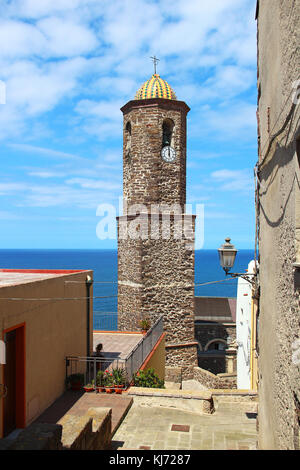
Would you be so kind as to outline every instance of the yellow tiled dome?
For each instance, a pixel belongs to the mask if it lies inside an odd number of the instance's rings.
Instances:
[[[173,100],[177,99],[175,94],[170,85],[157,74],[153,74],[151,78],[144,83],[137,92],[135,96],[135,100],[154,98],[163,98]]]

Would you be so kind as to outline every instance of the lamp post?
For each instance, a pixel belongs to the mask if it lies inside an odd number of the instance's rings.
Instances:
[[[229,275],[234,278],[240,277],[250,282],[253,286],[255,283],[255,279],[256,273],[246,273],[248,274],[240,273],[231,273],[230,271],[233,267],[235,260],[237,252],[238,251],[233,244],[230,243],[231,239],[226,237],[224,245],[223,243],[218,250],[220,263],[221,267],[225,270],[226,276]]]

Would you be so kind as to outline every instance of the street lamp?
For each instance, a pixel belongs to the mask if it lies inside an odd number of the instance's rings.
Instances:
[[[255,279],[256,273],[246,273],[248,274],[240,273],[232,273],[228,272],[233,268],[237,252],[238,251],[233,244],[230,243],[231,239],[226,237],[224,245],[223,243],[218,250],[220,262],[221,267],[225,270],[226,276],[229,275],[234,278],[240,277],[246,280],[252,284],[255,284]]]
[[[230,243],[231,239],[230,238],[226,238],[224,243],[218,250],[221,267],[223,268],[227,275],[233,266],[236,258],[237,250],[234,245]]]

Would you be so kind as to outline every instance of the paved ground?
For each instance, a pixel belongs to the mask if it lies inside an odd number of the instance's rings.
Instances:
[[[144,336],[141,334],[130,333],[126,334],[114,333],[102,333],[93,332],[93,349],[95,349],[98,343],[102,343],[103,347],[102,352],[104,357],[115,358],[126,358],[129,354],[140,341]]]
[[[113,448],[120,450],[127,449],[176,450],[255,450],[257,437],[256,428],[256,413],[254,412],[256,405],[252,403],[226,402],[220,401],[216,412],[211,415],[203,415],[182,411],[177,409],[157,407],[149,407],[133,404],[126,417],[113,437]]]
[[[67,391],[46,410],[35,422],[57,423],[64,415],[68,413],[70,414],[81,415],[85,414],[90,407],[99,407],[112,408],[112,433],[116,430],[123,418],[126,414],[132,403],[132,398],[127,396],[92,392],[90,393]]]

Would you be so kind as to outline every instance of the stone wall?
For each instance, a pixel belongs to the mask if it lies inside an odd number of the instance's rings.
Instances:
[[[187,391],[189,390],[172,390],[156,389],[136,387],[131,387],[127,395],[134,397],[134,406],[139,405],[144,406],[169,408],[174,409],[176,406],[176,409],[192,412],[211,414],[213,411],[213,404],[212,393],[207,390]]]
[[[223,373],[227,372],[226,371],[226,357],[224,353],[217,354],[211,354],[199,353],[198,356],[198,363],[199,367],[208,371],[214,374]]]
[[[166,345],[166,364],[169,366],[179,367],[177,366],[180,365],[182,370],[181,374],[182,380],[187,380],[192,379],[194,374],[193,371],[194,368],[197,364],[197,347],[196,343],[192,343],[188,344],[184,344],[175,346],[170,346]]]
[[[118,260],[119,266],[118,289],[118,326],[120,330],[133,331],[139,329],[139,320],[144,317],[148,318],[152,324],[163,315],[164,321],[164,330],[166,334],[167,364],[172,364],[180,359],[180,364],[187,364],[193,366],[197,364],[197,353],[194,338],[194,256],[193,243],[195,219],[191,217],[186,223],[187,227],[186,237],[177,240],[174,236],[176,223],[184,218],[171,215],[170,220],[171,233],[169,239],[162,239],[161,231],[164,221],[160,215],[156,229],[160,235],[153,239],[139,239],[135,240],[118,238]],[[131,231],[130,224],[138,217],[142,231],[145,226],[150,234],[153,227],[151,216],[145,213],[135,217],[119,218],[119,232]],[[173,349],[178,345],[179,353]],[[192,345],[184,346],[189,343]]]
[[[123,180],[124,216],[118,218],[118,329],[123,330],[138,330],[140,318],[148,318],[152,324],[163,315],[166,336],[167,364],[173,364],[175,360],[181,365],[194,366],[197,362],[196,348],[194,344],[194,247],[195,217],[184,215],[184,207],[186,200],[186,118],[189,108],[184,102],[157,98],[131,101],[121,109],[124,115]],[[172,145],[176,152],[176,160],[170,164],[162,160],[161,155],[163,136],[163,124],[167,119],[173,123]]]
[[[129,204],[144,204],[148,205],[160,203],[174,204],[179,203],[183,208],[186,198],[186,115],[190,108],[183,102],[156,98],[155,99],[139,100],[130,101],[121,109],[124,115],[123,162],[123,180],[124,196]],[[164,162],[161,157],[163,129],[163,123],[167,118],[174,122],[173,137],[173,146],[177,154],[176,162],[171,164]],[[130,121],[131,127],[130,144],[128,141],[129,137],[126,128]]]
[[[84,415],[80,416],[67,414],[60,420],[58,424],[38,423],[34,423],[26,428],[14,439],[0,439],[0,450],[108,450],[111,446],[111,409],[103,408],[90,408]]]
[[[167,382],[171,382],[179,384],[181,384],[182,380],[182,368],[180,367],[170,366],[166,366],[165,371],[165,381]]]
[[[221,388],[217,385],[219,385],[218,379],[216,375],[208,371],[209,370],[202,369],[199,367],[195,367],[193,370],[193,378],[199,382],[202,385],[209,389],[214,389]]]
[[[300,14],[299,1],[289,0],[281,1],[266,0],[258,2],[258,130],[259,156],[259,226],[260,282],[259,329],[259,448],[264,449],[295,449],[299,443],[299,418],[296,412],[300,402],[300,372],[299,365],[293,358],[295,343],[300,334],[299,315],[299,292],[294,287],[294,270],[293,263],[300,262],[300,207],[299,184],[300,179],[299,156],[297,156],[297,140],[300,136],[299,122],[300,114],[300,106],[296,94],[295,83],[299,78],[299,28]]]
[[[34,423],[20,432],[20,434],[14,439],[0,439],[0,450],[62,450],[62,445],[61,441],[62,433],[62,425],[43,423]]]
[[[181,384],[183,380],[193,379],[197,381],[202,385],[208,389],[236,389],[237,379],[236,373],[229,374],[229,373],[220,374],[216,375],[207,370],[203,369],[199,367],[191,367],[189,370],[189,375],[187,378],[183,367],[170,367],[172,366],[166,368],[166,382],[172,382]]]

